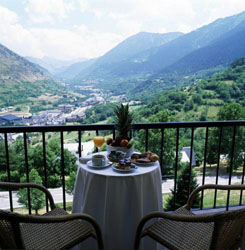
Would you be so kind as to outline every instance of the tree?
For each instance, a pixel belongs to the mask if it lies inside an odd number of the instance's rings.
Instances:
[[[68,194],[72,194],[73,192],[75,182],[76,176],[76,172],[74,171],[72,172],[71,172],[66,182],[66,191]]]
[[[218,116],[218,120],[240,120],[244,119],[245,115],[245,113],[243,108],[240,104],[234,103],[229,103],[231,104],[226,104],[219,109],[217,116]]]
[[[45,206],[45,196],[43,192],[37,189],[33,188],[31,188],[30,191],[30,200],[31,208],[34,209],[36,214],[38,214],[38,210]],[[20,189],[17,194],[18,198],[18,202],[22,204],[28,209],[28,196],[27,189]],[[30,172],[30,177],[29,175],[30,183],[42,184],[42,180],[40,176],[38,174],[37,170],[33,169]],[[21,182],[25,182],[26,180],[26,176],[25,174],[22,178],[21,176]]]
[[[173,210],[182,206],[185,205],[189,196],[189,167],[190,167],[188,163],[184,163],[181,168],[181,172],[177,179],[176,187],[175,206],[174,203],[174,190],[171,190],[171,194],[168,198],[167,201],[166,210]],[[191,169],[190,186],[190,193],[195,189],[199,186],[198,185],[195,173],[193,169]],[[193,207],[195,208],[199,207],[200,201],[200,195],[196,195],[193,202]]]
[[[242,163],[243,159],[243,153],[245,150],[245,146],[243,142],[243,137],[244,139],[245,132],[243,127],[236,127],[235,148],[233,154],[233,158],[231,160],[232,154],[232,147],[233,135],[234,127],[223,127],[222,135],[221,152],[219,153],[226,155],[228,160],[228,166],[233,159],[233,166],[236,170]],[[233,103],[229,103],[221,107],[218,113],[218,120],[241,120],[245,118],[245,113],[243,107],[239,104]],[[217,163],[218,155],[218,145],[219,141],[220,129],[216,128],[210,130],[210,137],[209,135],[210,140],[208,145],[208,149],[207,162],[210,164]],[[226,169],[229,171],[229,168]]]
[[[186,112],[193,109],[194,107],[194,103],[192,99],[187,101],[186,101],[184,105],[184,111]]]
[[[236,68],[237,66],[241,66],[245,65],[245,58],[240,58],[236,59],[231,65],[231,68]]]
[[[48,179],[47,181],[48,187],[59,187],[61,184],[61,177],[62,173],[61,166],[61,155],[60,144],[58,140],[50,140],[47,145],[46,148],[46,153],[47,173]],[[44,170],[43,163],[43,150],[41,145],[37,145],[39,146],[29,148],[29,162],[30,168],[36,168],[44,183],[44,178],[43,171]],[[64,163],[65,167],[64,171],[64,175],[67,176],[73,171],[77,169],[76,161],[76,157],[69,151],[66,148],[64,151]]]

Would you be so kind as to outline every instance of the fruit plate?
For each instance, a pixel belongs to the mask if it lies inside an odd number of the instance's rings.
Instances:
[[[134,171],[136,168],[137,170],[137,166],[136,166],[133,164],[130,165],[133,166],[129,169],[125,169],[117,168],[116,165],[113,164],[112,169],[113,167],[113,170],[123,173],[126,173]]]
[[[93,165],[92,160],[91,160],[87,162],[87,164],[90,168],[99,169],[103,169],[110,166],[111,164],[112,166],[112,162],[107,162],[105,165],[101,166],[97,166]]]

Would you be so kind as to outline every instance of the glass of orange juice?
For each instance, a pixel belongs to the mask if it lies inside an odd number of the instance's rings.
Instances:
[[[93,139],[93,141],[96,147],[99,148],[104,144],[105,140],[103,136],[95,136]]]

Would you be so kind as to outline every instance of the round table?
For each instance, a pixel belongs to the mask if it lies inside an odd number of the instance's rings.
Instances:
[[[103,169],[96,169],[88,167],[87,164],[79,163],[74,190],[72,213],[86,213],[94,217],[100,226],[102,231],[105,249],[120,249],[124,250],[133,249],[134,240],[137,226],[142,217],[152,211],[162,211],[161,172],[159,162],[155,162],[150,166],[138,168],[129,173],[123,173],[115,171],[111,166]],[[142,240],[141,249],[157,249],[157,244],[149,239]],[[96,242],[92,238],[83,242],[80,246],[86,249],[97,249]]]

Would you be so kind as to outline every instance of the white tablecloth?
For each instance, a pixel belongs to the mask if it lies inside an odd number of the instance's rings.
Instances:
[[[145,167],[139,167],[131,173],[121,173],[117,172],[110,167],[98,170],[90,168],[85,164],[80,163],[78,168],[74,191],[73,206],[72,213],[86,213],[94,217],[100,226],[102,231],[105,248],[114,250],[119,249],[125,250],[129,249],[133,249],[133,245],[137,226],[142,217],[152,211],[162,211],[161,173],[159,163],[157,162],[151,166]],[[141,249],[156,249],[156,243],[150,239],[144,239],[141,243]],[[86,249],[97,249],[95,239],[90,239],[81,244],[80,247]]]

